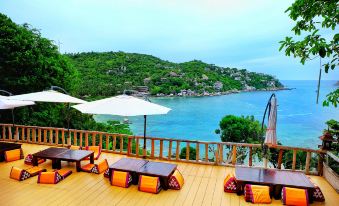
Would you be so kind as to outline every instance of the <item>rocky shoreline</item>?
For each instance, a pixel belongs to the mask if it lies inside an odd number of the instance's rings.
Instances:
[[[162,94],[162,93],[154,95],[149,95],[152,97],[200,97],[213,96],[217,96],[234,94],[246,92],[250,92],[269,91],[275,91],[288,90],[292,90],[296,88],[287,88],[283,87],[285,88],[276,88],[258,89],[252,89],[236,90],[236,89],[228,91],[222,92],[214,92],[210,93],[208,92],[200,93],[196,93],[193,91],[189,91],[186,93],[171,94]]]

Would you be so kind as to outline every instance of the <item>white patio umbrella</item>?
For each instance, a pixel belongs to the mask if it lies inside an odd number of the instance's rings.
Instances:
[[[62,93],[52,90],[48,90],[46,91],[29,93],[27,94],[18,95],[10,96],[10,99],[15,100],[26,100],[38,102],[42,102],[59,103],[76,103],[74,104],[86,103],[86,101],[74,97],[67,94]],[[67,117],[68,131],[69,129],[70,119],[68,118]],[[60,89],[66,93],[66,91],[59,87],[53,86],[51,87]]]
[[[144,115],[144,155],[146,150],[146,131],[147,115],[154,115],[167,114],[171,109],[166,107],[143,100],[132,96],[124,95],[121,95],[113,97],[104,99],[77,105],[73,106],[72,107],[82,112],[82,113],[93,114],[117,115],[120,116],[137,116]]]
[[[14,108],[25,106],[33,105],[36,104],[32,101],[28,101],[16,100],[9,99],[9,96],[4,96],[0,95],[0,108],[1,110],[10,109],[12,110],[12,122],[14,127]]]
[[[0,109],[12,109],[18,107],[26,106],[30,105],[34,105],[35,103],[32,101],[13,100],[8,97],[10,96],[4,96],[0,95]]]
[[[277,117],[277,100],[275,96],[272,96],[270,103],[269,115],[268,120],[268,126],[266,132],[264,144],[276,145],[277,143],[276,127]]]
[[[69,95],[65,94],[52,90],[46,90],[48,91],[37,92],[19,95],[10,96],[9,98],[13,100],[22,100],[40,102],[45,102],[64,103],[75,103],[79,104],[82,103],[86,103],[86,101],[73,97]]]

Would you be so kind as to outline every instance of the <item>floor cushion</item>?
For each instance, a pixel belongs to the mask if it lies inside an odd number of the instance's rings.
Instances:
[[[140,175],[139,178],[138,190],[144,192],[152,193],[156,194],[160,192],[161,188],[160,184],[160,180],[159,177],[154,177],[142,175]]]
[[[13,150],[5,151],[5,158],[6,162],[14,161],[18,160],[23,159],[23,153],[22,149],[15,149]]]
[[[108,159],[104,159],[104,160],[97,164],[90,164],[90,163],[85,165],[81,167],[81,170],[87,172],[92,173],[99,174],[106,171],[107,170],[109,166],[107,160]]]
[[[104,176],[105,178],[109,178],[109,169],[107,169],[106,171],[105,169]]]
[[[38,179],[37,183],[44,184],[56,184],[62,180],[64,178],[57,172],[59,171],[55,171],[51,172],[43,172],[39,173],[38,178]]]
[[[224,192],[232,193],[236,193],[237,191],[237,186],[236,177],[232,174],[228,174],[224,180]]]
[[[32,160],[33,162],[33,155],[32,154],[28,154],[25,159],[24,162],[24,163],[28,165],[32,165],[33,164]],[[38,158],[38,164],[44,163],[46,160],[44,159]]]
[[[47,170],[42,168],[36,167],[32,167],[27,169],[23,169],[16,167],[12,167],[10,174],[10,178],[13,179],[20,181],[22,181],[38,174],[41,172],[43,172]]]
[[[84,149],[91,151],[95,152],[94,153],[94,159],[97,160],[98,160],[101,154],[101,147],[99,146],[88,146]],[[87,159],[89,159],[88,157]]]
[[[169,188],[172,189],[179,190],[183,187],[184,183],[184,179],[182,175],[179,170],[175,170],[175,171],[169,179]]]
[[[121,171],[112,170],[111,181],[111,185],[121,187],[127,188],[131,185],[132,181],[132,177],[130,173],[129,172],[125,172]]]
[[[308,177],[312,183],[315,187],[315,189],[314,189],[312,194],[308,194],[311,195],[312,195],[312,199],[315,201],[324,202],[325,200],[325,198],[321,190],[318,185],[315,184],[310,177]]]
[[[258,185],[254,185],[246,184],[244,190],[245,201],[250,202],[258,204],[267,204],[271,203],[270,192],[269,186]]]
[[[282,203],[285,205],[291,205],[304,206],[308,206],[309,204],[308,197],[308,193],[306,189],[291,188],[287,187],[283,187],[282,192]]]
[[[64,179],[68,176],[72,174],[72,171],[68,169],[64,168],[63,169],[55,170],[56,171],[60,174],[63,178]]]

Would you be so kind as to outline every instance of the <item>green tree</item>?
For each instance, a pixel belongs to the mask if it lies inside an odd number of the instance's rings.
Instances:
[[[261,126],[259,121],[255,120],[253,116],[245,116],[247,117],[242,116],[240,117],[232,115],[225,115],[227,116],[223,117],[219,124],[220,128],[216,130],[216,134],[220,134],[220,137],[223,142],[237,142],[256,143],[260,143],[261,139],[263,135],[263,131],[261,130]]]
[[[337,65],[338,67],[339,59],[339,45],[338,47],[339,37],[336,28],[339,22],[338,0],[297,0],[285,11],[294,22],[296,23],[292,30],[296,36],[302,36],[302,40],[296,40],[292,37],[286,37],[285,40],[281,41],[281,46],[279,50],[284,49],[287,56],[293,55],[295,57],[300,58],[301,63],[303,64],[308,60],[313,59],[318,56],[328,61],[323,65],[327,74],[331,68],[333,71]],[[329,106],[331,103],[335,108],[339,103],[339,88],[328,94],[326,99],[323,104],[325,106]],[[330,38],[322,36],[321,33],[331,37]]]
[[[196,160],[196,149],[190,146],[189,149],[189,159],[192,160]],[[180,155],[180,159],[186,159],[186,147],[185,147],[181,149]]]

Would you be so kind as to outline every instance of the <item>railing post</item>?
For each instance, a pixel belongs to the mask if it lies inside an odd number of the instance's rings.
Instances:
[[[96,146],[96,134],[94,131],[92,134],[92,146]]]
[[[109,139],[110,135],[106,134],[106,150],[109,150]]]
[[[127,156],[130,156],[131,150],[131,138],[132,137],[128,136],[128,143],[127,152]]]
[[[178,161],[180,158],[180,141],[177,140],[176,143],[176,160]]]
[[[205,161],[208,162],[209,162],[208,151],[208,143],[205,143]]]
[[[136,137],[136,156],[139,157],[139,139],[140,138]]]
[[[36,128],[32,128],[32,142],[35,143],[36,141]]]
[[[12,136],[12,127],[10,126],[8,126],[8,132],[9,140],[11,141],[13,137]]]
[[[171,160],[172,152],[172,140],[169,140],[169,146],[168,155],[168,159]]]
[[[120,154],[124,153],[123,152],[123,135],[120,135]]]
[[[14,134],[15,141],[19,141],[19,129],[16,125],[15,130],[15,136]]]
[[[82,147],[83,145],[83,133],[84,132],[80,131],[80,135],[79,146]]]
[[[292,167],[293,172],[296,168],[296,160],[297,150],[295,149],[294,148],[293,153]]]
[[[101,132],[99,135],[99,144],[100,148],[104,148],[102,146],[102,142],[103,134]]]
[[[279,150],[278,163],[277,168],[280,169],[281,169],[282,160],[283,156],[283,150],[281,149]]]
[[[52,144],[53,144],[53,130],[51,129],[49,129],[49,143]]]
[[[223,162],[223,144],[219,143],[218,146],[219,144],[219,164],[222,164]]]
[[[89,146],[89,134],[87,131],[85,134],[85,147]]]
[[[155,142],[155,140],[153,139],[151,139],[151,158],[154,158]]]
[[[48,129],[44,128],[44,135],[43,140],[44,138],[43,142],[46,143],[47,143],[47,130]]]
[[[59,145],[59,129],[56,129],[55,132],[56,132],[55,135],[55,139],[56,145]]]
[[[249,166],[252,167],[252,156],[253,150],[252,152],[252,147],[249,147]]]
[[[6,127],[4,126],[2,126],[2,139],[5,140],[5,138],[6,134],[5,136],[6,131]]]
[[[190,158],[190,146],[189,142],[186,142],[186,160],[189,160]]]
[[[78,131],[74,130],[74,134],[73,143],[74,146],[77,146],[77,132]]]
[[[113,151],[117,150],[116,149],[116,135],[114,135],[113,138]]]
[[[200,146],[198,141],[196,144],[196,161],[198,162],[200,158]]]
[[[323,166],[324,158],[324,154],[321,154],[320,152],[318,159],[318,170],[317,168],[318,172],[318,175],[321,176],[323,175]]]
[[[233,145],[232,154],[232,164],[235,165],[236,163],[237,148],[236,145]]]
[[[310,168],[311,153],[312,152],[307,152],[306,161],[305,168],[305,172],[308,176]]]
[[[162,159],[163,157],[163,140],[160,140],[160,147],[159,158]]]
[[[38,128],[38,143],[41,143],[41,128]]]

